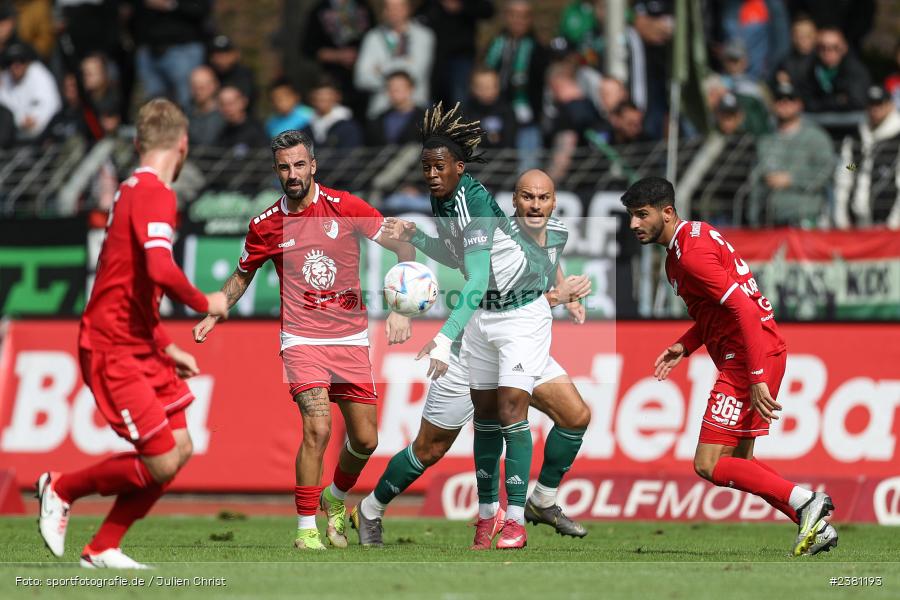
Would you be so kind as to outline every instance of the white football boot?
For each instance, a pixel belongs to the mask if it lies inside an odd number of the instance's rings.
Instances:
[[[89,546],[85,548],[80,560],[80,565],[85,568],[96,569],[96,568],[127,569],[143,570],[152,568],[150,566],[137,562],[122,552],[120,548],[111,548],[95,554],[91,554]]]
[[[40,533],[47,548],[57,557],[63,557],[65,546],[65,539],[70,509],[70,505],[60,499],[53,488],[53,480],[59,477],[59,472],[45,472],[40,477],[36,485],[36,495],[39,500],[40,513],[38,521]]]

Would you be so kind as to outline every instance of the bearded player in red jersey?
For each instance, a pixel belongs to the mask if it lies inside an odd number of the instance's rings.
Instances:
[[[91,296],[80,323],[79,350],[83,379],[93,393],[98,409],[116,433],[133,444],[137,452],[117,454],[83,470],[63,474],[50,471],[41,475],[36,486],[40,503],[39,530],[48,548],[58,557],[63,556],[69,510],[74,501],[89,494],[118,495],[113,507],[80,557],[83,568],[147,568],[124,554],[118,545],[132,523],[146,515],[190,456],[193,448],[186,426],[185,410],[194,398],[183,379],[200,373],[195,358],[175,345],[163,329],[158,312],[161,292],[193,309],[227,317],[227,301],[221,291],[205,295],[192,286],[172,259],[176,214],[176,197],[169,185],[176,179],[186,158],[188,146],[188,122],[181,110],[169,101],[160,99],[147,102],[138,113],[136,143],[141,166],[120,186],[109,219]]]
[[[835,507],[828,494],[807,490],[783,478],[772,468],[752,456],[756,437],[768,434],[769,425],[781,408],[776,399],[786,365],[786,346],[777,328],[771,303],[762,295],[749,267],[720,233],[704,222],[680,220],[674,206],[674,188],[668,180],[649,176],[633,184],[621,198],[630,216],[630,228],[642,244],[656,243],[667,247],[666,268],[667,278],[677,294],[682,297],[695,323],[681,338],[662,352],[655,362],[655,376],[663,381],[679,362],[705,344],[710,356],[720,371],[709,398],[694,459],[694,468],[698,475],[718,486],[727,486],[757,495],[795,522],[799,529],[793,549],[794,556],[818,554],[837,545],[837,532],[825,519]]]
[[[302,415],[303,437],[296,459],[295,501],[298,515],[298,530],[294,544],[298,549],[324,550],[315,521],[316,509],[321,506],[328,517],[327,538],[335,547],[347,547],[345,498],[377,444],[376,392],[368,351],[368,321],[359,281],[359,237],[365,237],[396,253],[400,261],[416,260],[413,246],[381,236],[382,214],[363,200],[347,192],[326,188],[313,180],[317,167],[312,140],[302,132],[290,130],[279,134],[272,142],[274,168],[285,194],[270,208],[251,221],[238,267],[222,288],[232,307],[247,289],[256,271],[268,260],[273,260],[281,283],[281,351],[290,392]],[[335,402],[343,415],[348,437],[334,472],[333,483],[325,490],[320,486],[323,459],[331,434],[331,402]],[[386,322],[389,343],[405,342],[411,333],[409,319],[392,312]],[[211,314],[194,327],[195,340],[202,343],[218,319]]]

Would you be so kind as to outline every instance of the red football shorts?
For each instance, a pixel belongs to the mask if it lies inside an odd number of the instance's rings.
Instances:
[[[711,392],[701,429],[699,439],[700,443],[725,445],[735,447],[742,438],[756,437],[768,434],[769,425],[758,412],[751,406],[749,377],[743,365],[735,365],[739,368],[721,370]],[[765,357],[764,371],[770,395],[776,399],[785,371],[787,353],[783,352],[777,355]]]
[[[80,361],[83,379],[92,392],[99,411],[118,435],[132,443],[140,454],[153,456],[166,453],[176,446],[172,430],[186,428],[185,408],[193,401],[194,397],[186,383],[177,376],[174,363],[165,355],[158,353],[136,355],[118,352],[101,352],[80,348]]]
[[[299,392],[318,387],[327,388],[331,401],[342,400],[367,404],[376,404],[377,394],[367,346],[341,346],[297,345],[286,348],[282,353],[286,377],[292,399]]]

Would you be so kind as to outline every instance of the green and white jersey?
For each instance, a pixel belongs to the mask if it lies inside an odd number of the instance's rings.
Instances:
[[[546,274],[547,280],[547,292],[554,286],[561,256],[568,239],[568,231],[564,223],[555,217],[551,217],[548,221],[546,228],[546,242],[543,247],[547,260],[547,270]],[[510,226],[513,238],[521,244],[530,244],[540,248],[534,240],[528,234],[523,232],[514,215],[510,219]],[[458,357],[461,346],[463,333],[460,333],[451,346],[451,352]]]
[[[465,253],[486,249],[490,251],[490,278],[487,292],[480,306],[487,310],[507,310],[527,305],[542,295],[547,288],[547,275],[549,268],[547,253],[535,245],[513,237],[511,221],[483,185],[468,174],[464,174],[453,194],[448,199],[431,198],[432,210],[435,217],[439,237],[464,270]]]
[[[543,247],[548,263],[547,275],[548,281],[546,292],[554,286],[561,257],[569,236],[567,228],[562,221],[554,217],[549,218],[546,227],[546,239]],[[524,243],[530,243],[540,248],[536,241],[530,236],[518,222],[517,217],[511,217],[511,228],[514,238]]]

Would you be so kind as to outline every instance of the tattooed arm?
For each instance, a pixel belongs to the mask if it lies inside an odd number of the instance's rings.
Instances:
[[[244,272],[239,269],[235,269],[234,273],[226,280],[221,290],[221,292],[225,295],[229,309],[234,306],[246,291],[253,279],[256,271],[248,271]],[[200,322],[194,326],[193,331],[195,342],[199,343],[203,342],[219,320],[218,316],[208,315]]]

